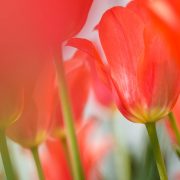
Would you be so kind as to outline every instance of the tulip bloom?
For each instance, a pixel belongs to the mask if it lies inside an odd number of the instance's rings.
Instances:
[[[112,143],[110,138],[108,137],[104,142],[104,138],[99,141],[97,141],[101,143],[97,143],[92,136],[96,131],[97,128],[99,128],[98,123],[95,119],[89,119],[87,123],[83,125],[81,125],[81,127],[78,131],[77,135],[80,151],[82,161],[85,173],[86,180],[91,179],[95,177],[99,179],[100,173],[98,170],[98,164],[107,154],[110,150],[112,146]],[[49,180],[53,179],[54,180],[65,179],[70,180],[72,179],[70,171],[63,147],[62,146],[57,140],[49,140],[47,143],[47,150],[43,153],[42,151],[41,157],[46,179]]]
[[[46,52],[48,47],[55,43],[60,43],[80,31],[86,19],[92,0],[86,0],[88,1],[80,0],[76,1],[72,0],[62,1],[64,0],[44,0],[46,1],[38,0],[25,1],[23,0],[10,0],[6,1],[0,1],[0,40],[1,38],[0,47],[0,56],[1,60],[0,65],[0,83],[1,81],[0,96],[1,101],[0,106],[0,120],[1,118],[0,128],[5,128],[10,124],[17,119],[22,110],[23,102],[23,89],[19,75],[22,70],[21,61],[17,58],[29,49],[30,52],[38,51],[37,50]],[[28,57],[24,56],[24,61]]]
[[[133,65],[130,61],[126,61],[126,55],[125,51],[120,52],[115,51],[114,46],[113,49],[107,49],[112,51],[111,56],[117,53],[123,56],[121,60],[116,56],[117,60],[109,59],[108,62],[110,68],[104,75],[113,82],[108,84],[112,86],[112,92],[116,100],[118,107],[125,117],[130,120],[135,122],[139,122],[143,123],[155,121],[160,119],[167,115],[170,111],[179,93],[179,86],[178,82],[179,78],[179,69],[172,60],[171,62],[171,57],[166,56],[168,48],[163,48],[163,44],[158,40],[154,39],[156,46],[149,49],[150,52],[147,51],[142,53],[142,57],[135,59],[132,54],[132,59],[136,62],[133,62],[135,67]],[[91,42],[83,39],[74,39],[70,45],[74,46],[89,54],[95,60],[102,63],[102,61],[99,57],[98,53],[96,49]],[[129,11],[124,11],[124,8],[118,7],[116,9],[124,12],[125,13]],[[119,44],[125,47],[126,41],[122,42]],[[155,51],[157,48],[157,43],[159,43],[159,52]],[[164,73],[168,74],[168,78],[164,79]],[[161,92],[161,88],[165,89],[164,93]],[[140,31],[138,29],[136,33],[140,35]],[[138,48],[138,46],[134,46],[131,48]],[[135,14],[131,10],[131,15]],[[133,16],[137,19],[138,17],[137,15]],[[131,32],[136,29],[131,28]],[[144,42],[142,42],[142,46],[144,46]],[[142,37],[143,37],[143,32],[141,33]],[[139,48],[140,51],[144,49]],[[106,38],[102,39],[106,41]],[[166,52],[159,53],[163,51]],[[120,31],[121,32],[119,28],[117,29]],[[151,88],[151,91],[148,90]]]
[[[174,57],[167,47],[164,39],[154,25],[148,12],[140,5],[138,0],[137,1],[133,1],[126,7],[115,7],[107,11],[103,16],[98,26],[99,37],[109,65],[110,67],[110,74],[113,86],[114,86],[113,90],[115,94],[116,102],[119,109],[125,117],[131,121],[145,124],[152,144],[157,166],[161,180],[167,180],[167,175],[165,166],[161,152],[158,140],[155,126],[155,122],[168,115],[176,101],[180,91],[180,86],[179,82],[180,78],[180,70],[174,61]]]
[[[37,146],[43,141],[45,140],[48,134],[51,129],[51,122],[53,110],[56,101],[55,96],[57,93],[55,79],[55,72],[54,65],[50,58],[42,56],[37,56],[32,58],[27,56],[23,63],[19,65],[22,69],[22,77],[21,82],[23,87],[24,95],[24,105],[22,113],[17,121],[11,126],[7,129],[7,133],[10,138],[21,145],[25,147],[30,148]]]
[[[78,126],[81,122],[86,102],[87,102],[91,86],[91,79],[90,68],[87,60],[86,59],[86,54],[83,53],[79,51],[77,51],[71,59],[64,62],[66,74],[66,78],[68,86],[69,93],[75,121],[75,124]],[[54,114],[53,119],[54,123],[53,134],[55,133],[57,136],[64,128],[64,124],[62,112],[60,103],[58,103],[54,110]]]
[[[77,3],[72,0],[64,1],[60,1],[54,0],[49,3],[48,1],[34,1],[24,1],[20,0],[16,1],[9,0],[0,3],[0,27],[1,25],[0,36],[1,41],[0,44],[0,49],[1,65],[0,63],[1,72],[0,76],[1,84],[0,93],[1,91],[0,116],[1,120],[0,127],[5,128],[6,127],[18,118],[22,110],[24,94],[24,88],[21,82],[20,73],[23,68],[19,59],[18,60],[19,56],[29,49],[29,52],[33,52],[38,50],[41,51],[47,51],[47,45],[49,48],[50,43],[59,43],[64,40],[76,34],[80,30],[84,23],[87,16],[87,14],[93,0],[84,1],[80,0]],[[25,62],[27,57],[25,55],[23,60]],[[32,53],[30,56],[32,57]],[[26,68],[23,70],[27,70]]]
[[[179,82],[180,78],[180,71],[172,59],[174,58],[165,45],[164,40],[153,25],[148,13],[146,11],[139,7],[138,1],[134,1],[125,8],[121,7],[115,7],[109,10],[104,14],[98,27],[99,35],[102,46],[107,58],[108,63],[110,67],[112,81],[117,98],[116,98],[118,107],[125,117],[133,122],[146,123],[156,121],[166,116],[172,108],[180,91],[180,86]]]

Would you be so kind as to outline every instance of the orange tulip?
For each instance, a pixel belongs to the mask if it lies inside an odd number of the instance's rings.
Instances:
[[[85,179],[91,179],[94,177],[100,179],[100,173],[98,170],[98,164],[107,154],[110,150],[112,146],[111,138],[107,137],[106,138],[105,142],[104,139],[98,139],[100,140],[98,144],[95,139],[91,136],[96,133],[96,129],[100,128],[97,126],[99,126],[98,122],[94,119],[89,119],[87,123],[81,126],[81,127],[78,131],[77,135],[80,151],[82,161],[85,173]],[[41,154],[43,167],[46,179],[49,180],[53,179],[54,180],[64,179],[71,180],[72,178],[70,173],[70,169],[62,146],[57,140],[49,140],[47,143],[47,149],[44,153],[42,152]]]
[[[7,130],[8,136],[16,142],[27,148],[31,148],[38,145],[45,140],[51,128],[52,121],[51,123],[53,109],[55,105],[55,100],[56,102],[55,96],[57,93],[55,82],[55,72],[53,63],[50,58],[44,56],[40,56],[36,55],[35,57],[28,57],[23,61],[25,62],[18,65],[21,67],[22,72],[22,76],[21,81],[23,87],[24,95],[24,105],[22,113],[18,120],[11,126]]]
[[[25,106],[21,118],[20,123],[23,119],[24,124],[20,125],[19,123],[15,125],[21,127],[27,126],[24,120],[31,119],[31,122],[35,121],[39,118],[33,116],[41,111],[45,111],[47,120],[50,116],[51,102],[53,92],[50,96],[47,94],[52,92],[54,87],[52,80],[50,83],[50,78],[53,70],[50,62],[48,62],[51,67],[47,68],[47,60],[42,59],[49,59],[53,60],[53,57],[49,57],[50,49],[48,48],[53,48],[52,46],[60,44],[63,41],[79,32],[85,22],[90,7],[92,3],[92,0],[86,0],[88,1],[80,0],[76,1],[72,0],[62,1],[54,0],[50,1],[34,0],[28,1],[18,0],[16,1],[10,0],[0,2],[0,40],[1,38],[0,46],[0,56],[1,60],[0,65],[0,83],[1,81],[0,96],[1,100],[0,107],[0,117],[1,119],[0,128],[6,128],[19,117],[22,112],[23,106]],[[20,142],[22,138],[22,145],[25,140],[20,136],[25,132],[16,132],[11,129],[12,133],[15,140]],[[31,109],[38,106],[39,107],[41,102],[38,102],[38,98],[43,100],[42,102],[43,106],[41,110],[36,110],[32,112],[32,117],[27,113],[30,113]],[[43,73],[45,78],[49,79],[46,84],[42,78],[41,82],[36,82],[42,75],[38,74],[39,72]],[[32,135],[30,131],[28,136],[27,146],[34,143],[28,142],[33,135],[33,142],[36,133]],[[46,67],[48,72],[47,74],[43,71]],[[41,88],[40,86],[45,86],[47,90]],[[35,87],[39,88],[38,92],[34,89]],[[39,143],[42,138],[38,138]],[[34,99],[36,105],[34,105]]]
[[[126,7],[115,7],[107,11],[103,16],[98,26],[100,40],[108,62],[109,69],[109,73],[106,74],[111,81],[112,89],[118,107],[124,116],[131,121],[142,123],[154,122],[166,116],[171,110],[176,101],[180,91],[180,86],[179,82],[180,78],[180,70],[172,59],[174,58],[167,47],[163,39],[152,22],[148,12],[143,7],[139,6],[138,1],[133,1]],[[99,58],[97,58],[97,53],[93,45],[89,46],[83,39],[81,42],[77,42],[76,46],[87,52],[99,62]]]
[[[1,118],[0,128],[5,128],[18,118],[22,110],[23,102],[23,89],[20,76],[20,72],[23,71],[22,62],[20,61],[26,61],[27,54],[34,58],[34,56],[29,54],[29,53],[37,51],[46,52],[50,45],[53,45],[48,43],[58,43],[76,34],[82,27],[86,19],[90,7],[92,3],[92,0],[85,1],[81,0],[76,1],[72,0],[64,1],[53,0],[49,2],[48,0],[43,1],[39,0],[37,1],[33,0],[29,1],[17,0],[18,1],[8,0],[0,2],[0,37],[1,41],[0,44],[0,56],[1,60],[0,65],[0,83],[1,81],[0,96],[1,100],[0,107],[0,120]],[[24,68],[25,72],[28,69]],[[24,53],[24,59],[22,57]]]
[[[147,11],[139,6],[138,2],[134,1],[125,8],[119,7],[113,8],[106,12],[102,18],[98,28],[101,43],[107,58],[111,71],[111,78],[116,92],[118,96],[117,101],[117,105],[126,118],[132,121],[141,123],[154,122],[166,116],[172,108],[180,91],[180,84],[178,83],[180,78],[180,70],[176,66],[176,64],[172,61],[173,57],[165,45],[164,40],[153,25]]]

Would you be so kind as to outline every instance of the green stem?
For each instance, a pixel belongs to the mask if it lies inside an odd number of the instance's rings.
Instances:
[[[43,175],[43,170],[41,164],[38,151],[38,147],[35,147],[31,148],[31,151],[35,162],[38,174],[39,178],[39,180],[45,180],[44,173]]]
[[[74,118],[73,118],[71,106],[68,93],[68,89],[67,87],[65,73],[63,60],[62,56],[62,52],[57,49],[55,53],[55,60],[54,58],[55,63],[57,76],[58,80],[59,96],[63,113],[65,125],[67,132],[67,137],[70,155],[72,168],[74,180],[83,180],[84,178],[84,174],[80,158],[76,136],[74,124]]]
[[[175,134],[177,141],[180,147],[180,134],[176,121],[175,117],[173,113],[174,112],[170,112],[168,115],[170,122],[172,128]]]
[[[156,130],[155,123],[147,123],[146,126],[152,146],[154,154],[156,160],[156,164],[159,172],[160,179],[162,180],[166,180],[168,179],[167,176],[166,170],[163,158],[161,152],[159,143]]]
[[[9,153],[6,139],[5,132],[4,130],[0,130],[0,150],[3,163],[7,179],[8,180],[12,180],[16,179],[16,177],[12,164]]]

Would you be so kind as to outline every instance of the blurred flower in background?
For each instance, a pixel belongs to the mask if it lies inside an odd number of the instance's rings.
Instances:
[[[90,72],[90,68],[87,60],[86,59],[85,55],[79,51],[77,51],[70,60],[65,61],[64,66],[65,64],[66,77],[70,95],[71,103],[73,109],[73,113],[75,118],[75,122],[76,126],[80,126],[78,125],[81,124],[81,119],[82,119],[85,107],[88,100],[89,95],[91,87],[92,81]],[[53,128],[52,132],[54,135],[61,136],[61,134],[64,128],[64,124],[62,112],[60,103],[56,103],[58,104],[54,107],[54,113],[52,121],[53,121]]]
[[[81,125],[81,126],[77,131],[78,143],[80,148],[81,158],[82,160],[85,173],[85,177],[87,180],[94,179],[103,179],[103,176],[100,171],[98,167],[98,166],[102,159],[106,157],[107,153],[109,153],[112,147],[112,143],[111,138],[106,135],[107,136],[102,136],[98,137],[98,129],[100,125],[99,120],[93,117],[93,118],[88,119],[86,123]],[[72,179],[71,172],[71,170],[69,162],[67,158],[66,149],[64,149],[64,145],[63,142],[59,144],[59,140],[54,140],[52,139],[48,141],[46,145],[46,149],[44,153],[42,153],[42,161],[46,178],[48,180],[68,179]]]

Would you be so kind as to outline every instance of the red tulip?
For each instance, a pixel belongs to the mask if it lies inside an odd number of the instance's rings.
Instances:
[[[98,26],[100,40],[108,62],[109,70],[109,74],[106,74],[111,81],[113,93],[118,107],[125,117],[133,122],[146,123],[156,121],[166,116],[172,108],[180,92],[180,86],[179,82],[180,76],[180,70],[172,59],[174,58],[167,47],[163,39],[151,21],[148,11],[139,6],[138,1],[134,1],[126,7],[115,7],[107,11],[103,16]],[[77,42],[78,46],[84,46],[84,50],[93,56],[99,61],[93,46],[89,46],[82,40],[81,42]]]
[[[110,138],[106,138],[106,140],[100,139],[99,143],[96,142],[92,136],[96,131],[98,127],[98,123],[94,119],[90,119],[86,124],[82,126],[78,132],[77,137],[78,139],[81,157],[85,173],[85,179],[92,179],[94,176],[99,179],[100,173],[98,170],[98,164],[102,159],[110,150],[112,145],[111,142]],[[58,142],[60,141],[53,140],[47,142],[47,151],[41,154],[44,171],[47,180],[51,180],[51,179],[55,180],[64,179],[71,180],[70,169],[68,165],[64,151],[62,145]]]
[[[73,114],[76,122],[75,122],[77,126],[81,123],[81,118],[82,118],[85,107],[86,102],[87,102],[90,90],[91,84],[91,79],[90,68],[86,59],[86,55],[79,51],[77,51],[71,59],[64,62],[66,74],[66,76],[70,98],[73,110]],[[54,126],[53,130],[55,134],[61,133],[61,131],[64,127],[64,125],[61,107],[60,103],[59,102],[56,108],[55,107],[54,118],[53,116],[54,122]]]
[[[0,1],[0,8],[0,56],[1,60],[0,65],[0,80],[1,84],[0,91],[0,97],[1,101],[0,106],[0,128],[5,128],[18,118],[21,113],[23,105],[24,87],[21,79],[23,75],[22,71],[27,71],[27,67],[22,67],[28,56],[39,59],[36,57],[37,53],[45,55],[52,43],[58,43],[74,35],[79,32],[85,22],[92,0],[77,0],[79,1],[69,0],[66,1],[62,0],[44,0],[46,1],[36,0],[27,1],[19,0],[8,0],[6,1]]]
[[[172,61],[173,57],[165,45],[164,40],[153,25],[148,13],[140,7],[138,5],[138,1],[133,1],[127,8],[118,7],[112,8],[104,14],[99,25],[99,32],[100,40],[108,61],[111,71],[111,77],[117,94],[119,98],[117,100],[118,106],[122,113],[131,121],[144,123],[156,121],[167,115],[173,106],[180,91],[180,84],[178,83],[180,78],[180,71],[176,66],[176,64]]]
[[[1,41],[12,44],[22,44],[26,45],[30,43],[40,42],[42,46],[43,42],[59,43],[74,35],[79,32],[85,22],[88,12],[92,3],[92,0],[65,0],[67,1],[61,0],[15,0],[8,0],[6,1],[1,1],[0,6],[0,37]]]
[[[33,57],[27,57],[22,64],[18,64],[21,69],[22,76],[21,81],[23,87],[24,97],[24,105],[22,113],[18,120],[11,126],[7,130],[8,136],[16,142],[22,145],[22,146],[30,148],[34,146],[38,145],[45,140],[51,128],[52,121],[51,123],[53,109],[55,105],[55,96],[56,92],[55,77],[55,72],[54,65],[50,58],[43,56],[38,56],[37,54]]]

